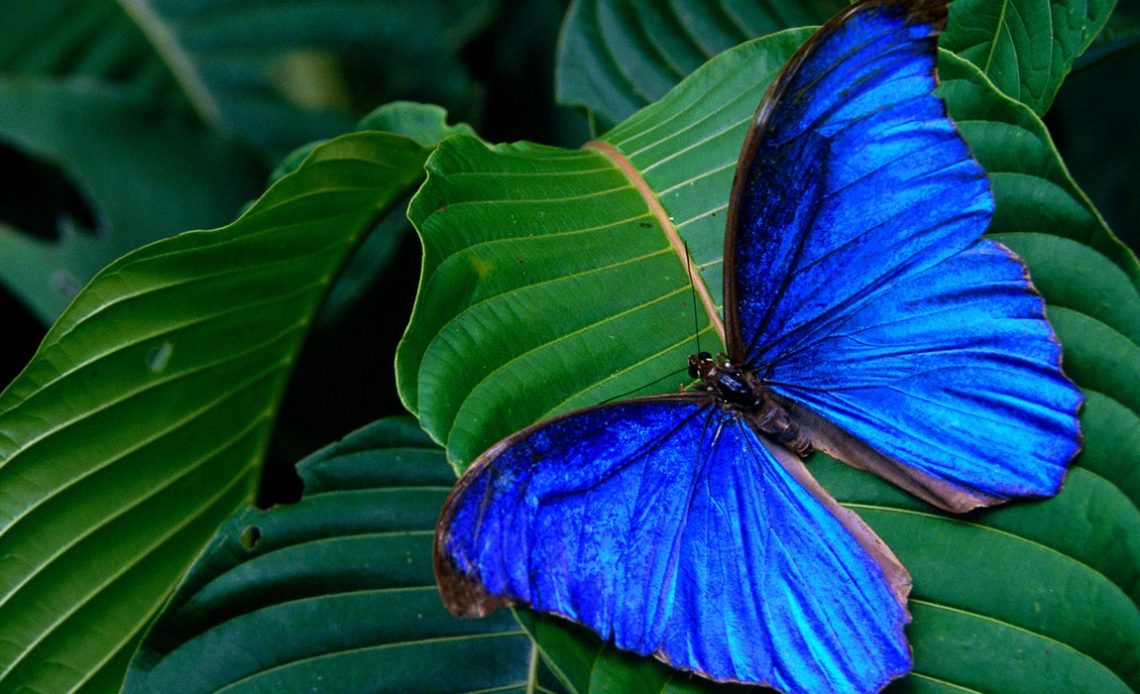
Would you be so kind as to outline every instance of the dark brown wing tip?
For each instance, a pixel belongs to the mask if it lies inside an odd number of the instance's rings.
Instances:
[[[823,26],[830,28],[867,8],[895,6],[904,12],[906,17],[906,23],[928,25],[936,32],[940,32],[945,28],[947,21],[949,0],[858,0],[834,16]]]
[[[948,0],[904,0],[903,5],[907,6],[907,22],[913,24],[923,24],[931,26],[936,31],[942,31],[946,26],[948,15]]]
[[[440,555],[436,554],[436,580],[442,601],[449,612],[458,617],[477,618],[487,616],[503,606],[511,604],[510,600],[491,595],[481,582],[471,577],[448,570],[440,574]]]
[[[442,601],[449,612],[458,617],[467,617],[476,618],[489,615],[500,607],[513,602],[508,599],[492,595],[477,578],[456,571],[453,561],[443,551],[451,507],[448,502],[436,527],[433,544],[433,566],[436,582]]]

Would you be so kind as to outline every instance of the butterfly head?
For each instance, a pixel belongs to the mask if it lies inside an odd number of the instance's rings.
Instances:
[[[710,376],[715,370],[716,364],[711,353],[703,351],[696,354],[690,355],[688,360],[689,364],[688,371],[690,378],[695,379],[699,378],[705,381],[709,380]]]

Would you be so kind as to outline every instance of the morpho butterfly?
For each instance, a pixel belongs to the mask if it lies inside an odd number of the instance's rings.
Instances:
[[[1061,350],[1022,262],[1003,245],[980,238],[995,209],[987,179],[935,94],[936,36],[946,22],[945,0],[863,0],[827,22],[792,58],[765,94],[742,150],[730,199],[724,258],[727,357],[691,356],[690,374],[702,383],[694,390],[609,404],[557,416],[512,435],[480,456],[463,476],[444,507],[435,535],[435,570],[443,601],[453,613],[478,617],[506,604],[526,605],[582,623],[616,645],[715,680],[762,684],[786,691],[876,691],[912,667],[905,631],[910,576],[883,542],[854,513],[839,506],[812,478],[799,458],[815,448],[877,474],[935,505],[957,513],[1016,497],[1054,495],[1081,443],[1076,417],[1082,395],[1060,371]]]

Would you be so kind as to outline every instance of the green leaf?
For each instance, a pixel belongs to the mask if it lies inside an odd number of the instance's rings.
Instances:
[[[357,127],[358,130],[374,130],[397,133],[411,138],[426,147],[433,147],[445,138],[456,134],[475,135],[474,130],[464,122],[449,126],[446,121],[447,111],[437,105],[398,101],[380,106],[361,120]]]
[[[472,3],[444,0],[410,4],[396,0],[347,0],[331,3],[290,0],[272,3],[237,3],[215,0],[187,3],[180,0],[121,0],[120,4],[144,32],[173,73],[196,110],[207,123],[247,141],[274,159],[302,143],[352,129],[353,113],[396,98],[414,98],[455,108],[470,104],[474,86],[455,54],[498,13],[498,2]]]
[[[480,690],[523,692],[532,681],[533,645],[506,610],[481,620],[455,619],[445,611],[434,583],[431,546],[435,521],[455,478],[440,449],[408,419],[381,420],[306,458],[297,468],[306,486],[301,502],[264,511],[247,506],[225,521],[183,580],[135,656],[124,688],[126,692],[321,691],[463,692]]]
[[[318,324],[322,325],[337,321],[371,287],[393,259],[410,231],[405,212],[410,195],[394,205],[377,223],[375,229],[366,236],[342,270],[324,300],[318,318]],[[408,136],[424,147],[431,147],[452,134],[475,135],[467,123],[447,124],[447,111],[439,106],[410,102],[394,102],[377,108],[357,124],[355,131],[375,130]],[[269,177],[271,182],[296,169],[322,141],[318,141],[301,146],[285,157]]]
[[[451,134],[476,135],[466,122],[448,126],[446,110],[436,105],[402,101],[398,101],[378,107],[358,122],[353,130],[362,131],[372,130],[395,133],[409,137],[425,147],[433,147]],[[325,141],[317,140],[300,146],[284,157],[270,175],[271,183],[296,169],[315,148]]]
[[[684,265],[667,236],[674,231],[684,240],[714,308],[720,301],[724,212],[739,146],[762,91],[808,31],[789,31],[743,45],[717,56],[664,97],[580,152],[520,144],[489,147],[471,138],[451,138],[428,161],[428,178],[408,211],[424,242],[424,263],[416,309],[397,355],[397,375],[402,397],[459,469],[498,438],[554,413],[634,393],[672,390],[684,379],[685,356],[694,351],[694,307]],[[915,583],[910,639],[916,655],[915,674],[895,686],[900,690],[1009,690],[1023,681],[1042,691],[1125,691],[1140,685],[1140,614],[1136,605],[1140,542],[1138,479],[1140,421],[1138,324],[1140,264],[1115,238],[1064,168],[1043,125],[1031,109],[999,93],[975,66],[944,51],[941,57],[944,95],[974,153],[990,173],[998,209],[990,233],[1025,254],[1065,348],[1065,364],[1088,398],[1082,416],[1087,450],[1057,498],[953,518],[939,513],[875,478],[816,456],[811,466],[826,488],[866,518],[911,570]],[[536,632],[540,648],[572,692],[591,691],[597,667],[621,682],[624,659],[587,638],[583,643],[553,620]],[[709,312],[697,314],[703,348],[716,349]]]
[[[446,140],[428,161],[428,179],[408,210],[425,247],[417,306],[397,353],[397,382],[403,401],[435,439],[445,443],[452,461],[463,465],[490,443],[548,414],[636,392],[663,378],[664,390],[677,387],[694,346],[694,308],[684,261],[673,251],[661,224],[677,227],[713,293],[719,298],[719,259],[723,243],[722,210],[745,126],[765,85],[808,32],[785,32],[721,55],[663,99],[606,136],[615,143],[632,129],[658,127],[659,141],[635,133],[620,146],[645,159],[631,160],[659,196],[671,219],[659,219],[630,180],[599,148],[569,151],[523,143],[488,148],[474,139],[457,137]],[[701,316],[701,337],[715,343],[708,315]]]
[[[1044,2],[1029,0],[954,0],[947,28],[940,42],[941,47],[959,54],[979,67],[999,90],[1029,106],[1039,115],[1046,112],[1074,62],[1085,50],[1104,26],[1112,12],[1116,0],[1051,0]]]
[[[713,3],[690,0],[665,4],[643,0],[574,0],[563,24],[556,65],[556,98],[562,104],[582,107],[591,112],[599,127],[605,130],[665,95],[676,84],[715,55],[744,41],[785,29],[821,24],[847,4],[845,0],[807,0],[789,3],[778,0],[753,0]]]
[[[59,240],[47,240],[0,220],[0,279],[49,325],[101,267],[129,251],[182,230],[224,224],[256,191],[250,182],[255,180],[252,161],[237,148],[192,122],[172,116],[130,90],[77,79],[60,82],[44,79],[0,79],[0,138],[27,156],[56,165],[93,210],[97,224],[92,229],[59,210]],[[11,207],[30,204],[23,199],[6,202]]]
[[[335,139],[316,149],[294,173],[279,180],[235,222],[218,230],[190,232],[154,243],[117,260],[98,274],[51,329],[33,360],[0,396],[0,593],[0,689],[51,691],[117,686],[141,632],[194,555],[226,516],[250,499],[281,389],[321,298],[352,248],[379,216],[421,179],[426,150],[406,137],[363,132]]]

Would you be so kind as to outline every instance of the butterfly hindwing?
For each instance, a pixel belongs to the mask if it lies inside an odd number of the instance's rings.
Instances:
[[[757,372],[761,380],[825,420],[811,433],[816,446],[878,473],[944,508],[960,511],[1017,496],[1054,494],[1080,441],[1075,414],[1082,397],[1060,371],[1060,349],[1021,261],[997,244],[976,241],[989,224],[994,205],[987,180],[935,94],[936,35],[944,18],[942,3],[881,0],[851,7],[844,22],[833,22],[804,47],[770,90],[742,156],[733,193],[726,258],[726,315],[731,359]],[[807,417],[800,422],[810,428],[819,421]]]
[[[903,277],[877,299],[848,315],[835,331],[771,366],[769,377],[775,390],[807,406],[857,439],[869,443],[886,457],[858,456],[852,461],[875,471],[931,501],[958,510],[1014,497],[1055,494],[1080,441],[1075,413],[1082,397],[1058,368],[1061,348],[1043,314],[1043,300],[1031,290],[1023,265],[1006,248],[984,239],[927,270]],[[892,477],[891,461],[900,461],[933,477],[922,490]]]
[[[698,395],[637,400],[582,411],[544,422],[509,439],[479,460],[447,502],[437,533],[436,566],[442,592],[453,611],[481,614],[500,604],[519,603],[580,622],[621,648],[655,656],[675,666],[719,680],[767,683],[786,691],[874,690],[910,669],[910,655],[903,633],[909,577],[890,553],[866,526],[815,486],[794,456],[778,459],[737,415]]]

